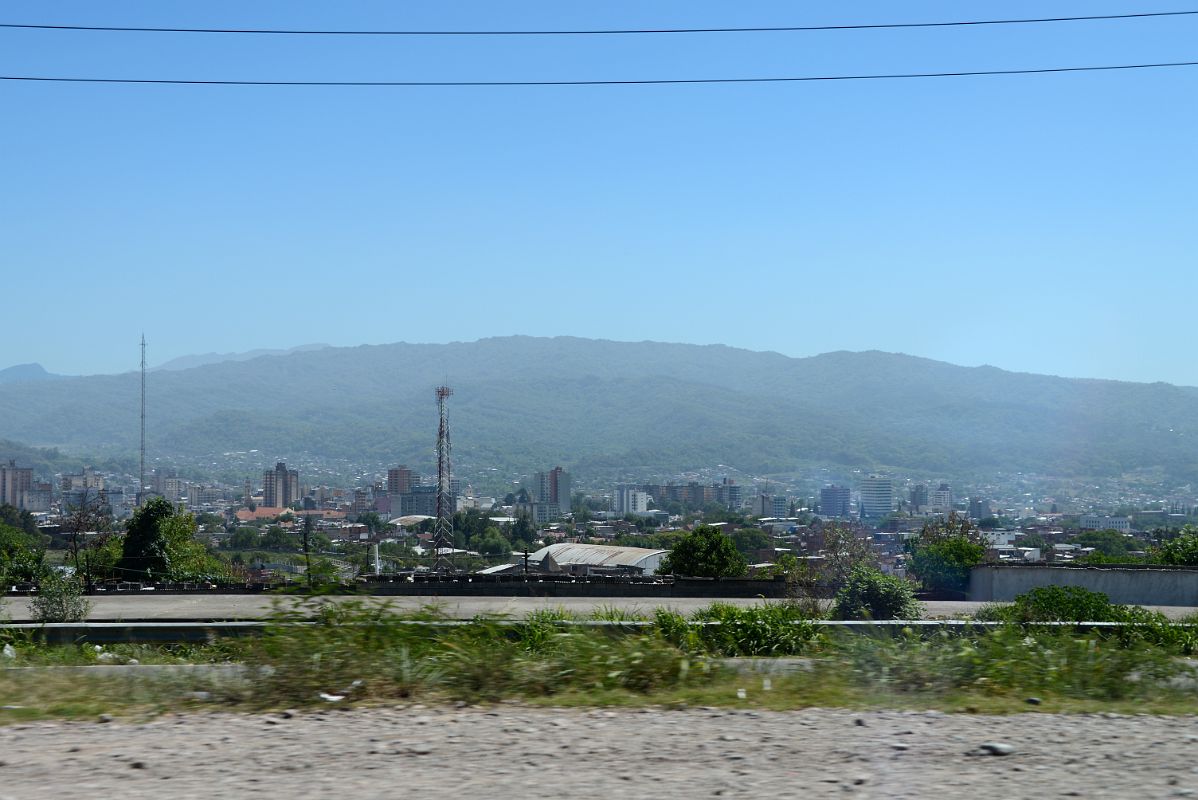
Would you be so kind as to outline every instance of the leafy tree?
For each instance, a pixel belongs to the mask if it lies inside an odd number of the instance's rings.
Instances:
[[[45,572],[44,551],[38,539],[23,530],[0,522],[0,583],[35,581]]]
[[[1086,531],[1070,539],[1070,543],[1083,547],[1091,547],[1103,555],[1114,557],[1125,556],[1129,551],[1127,536],[1115,530],[1100,530],[1098,531]]]
[[[161,528],[166,541],[170,567],[168,577],[175,581],[209,580],[227,575],[228,571],[224,562],[210,553],[204,543],[196,539],[198,526],[193,515],[187,512],[176,512],[161,523]]]
[[[961,592],[967,588],[971,569],[982,561],[986,551],[984,535],[966,518],[953,513],[946,518],[927,522],[916,539],[908,542],[906,549],[911,557],[910,571],[928,589],[936,591]]]
[[[298,548],[295,536],[278,526],[271,526],[262,537],[259,547],[266,549],[280,551],[290,551],[295,552]]]
[[[486,533],[475,542],[473,546],[480,554],[493,556],[508,555],[512,552],[512,545],[501,533],[498,528],[492,527],[487,529]]]
[[[23,531],[32,536],[37,536],[39,532],[34,515],[28,511],[18,509],[10,504],[0,504],[0,523]]]
[[[746,559],[756,552],[771,547],[772,543],[770,536],[760,529],[756,528],[741,528],[732,532],[731,537],[735,547]]]
[[[939,591],[962,592],[967,589],[971,569],[982,561],[986,551],[983,547],[963,536],[956,536],[925,543],[919,542],[911,553],[910,571],[928,589]]]
[[[376,534],[382,532],[385,528],[385,524],[378,513],[371,511],[358,514],[356,520],[357,522],[366,526],[369,532]]]
[[[929,544],[946,539],[963,538],[984,548],[987,542],[986,538],[977,527],[973,525],[967,517],[961,516],[953,512],[948,517],[930,520],[923,525],[918,537],[919,544]]]
[[[852,571],[847,582],[837,593],[834,611],[836,618],[849,620],[862,619],[884,620],[897,619],[917,619],[921,614],[910,583],[900,578],[884,574],[876,569],[860,566]]]
[[[858,567],[876,568],[878,563],[877,556],[868,537],[860,536],[851,528],[839,523],[827,523],[822,526],[819,532],[823,540],[823,546],[821,550],[822,562],[808,577],[808,583],[812,582],[837,586],[843,585]]]
[[[1033,532],[1025,535],[1018,539],[1017,543],[1019,547],[1039,548],[1044,552],[1051,550],[1052,546],[1041,534]]]
[[[170,502],[161,497],[151,497],[139,508],[135,510],[127,526],[127,531],[123,541],[122,558],[117,567],[124,577],[161,578],[167,576],[171,570],[167,538],[162,524],[174,514],[174,508]]]
[[[1176,537],[1164,543],[1153,551],[1152,556],[1154,561],[1162,564],[1184,566],[1198,566],[1198,527],[1191,525],[1186,525]]]
[[[258,530],[252,527],[239,527],[224,543],[225,549],[238,550],[251,550],[261,546],[261,536]]]
[[[534,544],[537,538],[537,529],[528,516],[522,514],[517,517],[516,521],[511,528],[511,535],[512,541],[521,545],[529,546]]]
[[[676,544],[662,562],[658,570],[659,574],[673,574],[696,577],[738,577],[746,574],[747,566],[744,558],[737,550],[732,540],[716,528],[701,524]]]

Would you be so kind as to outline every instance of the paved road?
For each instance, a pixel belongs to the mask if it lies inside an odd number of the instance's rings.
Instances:
[[[521,617],[540,609],[562,609],[584,615],[605,607],[647,613],[660,606],[687,613],[711,604],[711,599],[689,598],[552,598],[506,597],[449,597],[423,597],[368,598],[374,602],[389,602],[399,610],[416,610],[431,603],[437,604],[452,618],[467,619],[480,615],[502,615]],[[201,619],[206,620],[253,619],[267,615],[277,599],[259,595],[145,595],[102,596],[93,598],[92,621]],[[924,603],[925,616],[933,618],[957,618],[971,614],[983,603],[939,602]],[[13,597],[0,602],[0,615],[7,614],[14,622],[28,619],[28,605],[26,599]],[[1198,609],[1178,607],[1152,607],[1175,619],[1193,613]],[[759,599],[735,599],[725,601],[744,607],[767,602]]]
[[[695,709],[685,711],[532,709],[513,706],[456,709],[414,707],[405,709],[315,710],[286,715],[195,714],[165,717],[146,723],[41,723],[0,728],[0,800],[56,800],[62,796],[140,798],[298,797],[311,798],[568,798],[576,799],[725,797],[744,798],[924,798],[981,800],[1027,798],[1160,798],[1194,796],[1198,780],[1193,751],[1198,726],[1194,717],[1022,714],[1004,717],[811,709],[793,712]]]

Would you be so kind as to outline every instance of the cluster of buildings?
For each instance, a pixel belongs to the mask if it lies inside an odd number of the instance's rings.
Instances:
[[[858,517],[862,519],[877,520],[899,511],[915,516],[941,515],[957,512],[977,521],[992,514],[989,501],[979,497],[969,497],[967,503],[959,503],[948,483],[941,482],[934,489],[920,482],[908,488],[906,501],[901,500],[892,477],[873,474],[862,479],[856,491],[856,503],[852,502],[854,494],[850,487],[834,484],[823,487],[820,492],[818,510],[821,516],[839,518]]]

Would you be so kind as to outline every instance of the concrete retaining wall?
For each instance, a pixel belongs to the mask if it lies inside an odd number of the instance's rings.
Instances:
[[[973,568],[970,578],[969,600],[977,602],[1009,601],[1032,588],[1046,586],[1077,586],[1106,594],[1113,603],[1168,606],[1198,606],[1198,570],[1183,568],[1148,567],[1140,568],[1094,566],[1004,566],[985,565]]]

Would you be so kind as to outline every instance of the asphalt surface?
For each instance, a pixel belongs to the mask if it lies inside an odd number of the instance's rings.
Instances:
[[[519,618],[540,609],[560,609],[587,616],[597,609],[610,608],[631,612],[651,613],[655,608],[666,607],[686,614],[715,602],[708,598],[594,598],[465,597],[399,596],[361,598],[373,602],[386,602],[398,610],[415,611],[429,605],[437,605],[451,618],[468,619],[482,615],[503,615]],[[293,598],[282,598],[259,595],[158,595],[143,593],[134,595],[92,597],[91,621],[161,620],[229,620],[262,618],[270,613],[276,602],[292,602]],[[970,615],[984,604],[980,603],[936,601],[923,604],[925,618],[959,618]],[[6,616],[15,622],[29,620],[28,601],[22,597],[8,597],[0,601],[0,618]],[[1198,611],[1189,607],[1150,607],[1172,618],[1179,618]],[[760,599],[731,599],[720,601],[742,606],[752,606],[767,602]]]

